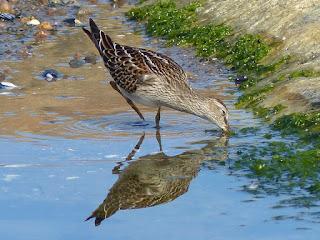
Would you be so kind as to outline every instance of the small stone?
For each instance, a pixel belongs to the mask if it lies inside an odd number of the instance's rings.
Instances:
[[[45,70],[41,76],[42,77],[48,82],[53,82],[57,80],[57,79],[61,77],[61,74],[57,71],[53,69],[49,69]]]
[[[83,64],[84,66],[84,62],[80,60],[76,59],[74,59],[70,61],[69,64],[71,68],[78,68],[82,66]]]
[[[40,30],[38,31],[33,35],[36,36],[38,38],[45,38],[51,35],[50,34],[48,31],[44,30]]]
[[[71,26],[77,26],[81,25],[81,21],[77,20],[79,19],[72,18],[68,18],[68,19],[63,20],[63,22]]]
[[[47,15],[52,16],[55,14],[55,11],[51,9],[47,11]]]
[[[91,54],[87,54],[84,59],[86,63],[96,64],[97,58],[96,56]]]
[[[23,23],[27,23],[29,20],[30,19],[26,17],[22,17],[21,19],[20,17],[20,21]]]
[[[38,25],[39,29],[49,30],[53,30],[51,29],[53,28],[51,23],[49,22],[42,22],[42,23]]]
[[[40,21],[34,18],[26,22],[27,25],[39,25],[40,23]]]
[[[49,5],[49,0],[38,0],[40,4],[45,6]]]
[[[247,76],[243,76],[238,74],[235,79],[235,83],[237,87],[238,86],[242,83],[248,81],[248,77]]]
[[[82,54],[80,52],[76,52],[74,55],[74,59],[80,60],[82,58]]]
[[[0,89],[3,90],[10,90],[14,88],[15,88],[19,87],[13,84],[14,83],[6,82],[0,82]]]
[[[0,12],[5,13],[13,13],[13,11],[8,1],[4,0],[5,1],[0,2]]]
[[[83,8],[79,10],[76,15],[79,16],[88,15],[92,13],[92,10],[88,8]]]
[[[5,13],[0,13],[0,20],[7,21],[12,21],[16,18],[15,17],[13,14]]]

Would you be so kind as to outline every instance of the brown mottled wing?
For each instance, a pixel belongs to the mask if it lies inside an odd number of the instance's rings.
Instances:
[[[146,75],[151,75],[155,74],[159,76],[164,76],[168,81],[173,80],[178,76],[180,80],[184,80],[188,85],[186,75],[180,66],[168,57],[150,50],[121,45],[112,41],[109,36],[98,28],[92,19],[90,19],[90,24],[91,32],[85,29],[83,29],[95,45],[103,59],[106,67],[108,68],[117,85],[124,89],[130,93],[134,93],[138,85],[142,83]]]
[[[137,87],[143,80],[145,75],[151,75],[152,73],[144,64],[143,56],[137,51],[133,48],[128,46],[124,46],[113,42],[115,49],[109,49],[103,51],[103,58],[105,65],[109,70],[111,75],[115,81],[117,85],[124,89],[130,93],[134,93]]]
[[[169,81],[174,81],[177,79],[184,82],[188,84],[187,76],[183,69],[173,60],[170,58],[164,55],[150,50],[139,48],[135,48],[135,50],[139,52],[140,55],[142,55],[144,61],[146,66],[156,75],[165,77]]]

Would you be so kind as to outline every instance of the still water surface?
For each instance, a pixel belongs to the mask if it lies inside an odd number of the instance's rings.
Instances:
[[[255,190],[260,181],[246,178],[244,173],[230,171],[229,166],[239,157],[236,152],[249,146],[262,146],[268,142],[264,135],[272,131],[249,113],[234,107],[237,95],[228,94],[232,90],[236,90],[235,84],[228,79],[230,74],[219,61],[212,64],[194,57],[192,50],[180,48],[162,48],[163,42],[153,42],[149,39],[133,33],[133,24],[125,21],[123,14],[130,6],[114,9],[103,5],[89,6],[99,10],[93,16],[99,25],[119,43],[150,48],[170,56],[188,72],[192,86],[206,95],[218,96],[226,103],[231,113],[231,127],[236,132],[245,127],[259,127],[258,131],[230,137],[223,136],[215,126],[194,116],[166,109],[162,113],[160,133],[155,131],[155,109],[139,106],[147,121],[142,122],[121,97],[109,85],[110,77],[100,60],[95,64],[86,64],[79,68],[70,68],[68,63],[76,52],[97,54],[95,48],[82,32],[81,28],[68,28],[69,34],[58,34],[53,41],[40,46],[35,50],[36,56],[20,62],[1,63],[0,70],[10,69],[10,81],[20,87],[15,89],[1,92],[0,125],[1,129],[0,142],[1,149],[0,170],[0,239],[195,239],[319,239],[319,208],[275,208],[279,201],[288,198],[288,194],[253,194],[243,191],[244,187]],[[39,77],[45,69],[57,69],[65,77],[54,82],[47,82]],[[281,139],[278,133],[273,132],[273,140],[285,141],[289,144],[295,139]],[[90,215],[94,218],[85,221]]]

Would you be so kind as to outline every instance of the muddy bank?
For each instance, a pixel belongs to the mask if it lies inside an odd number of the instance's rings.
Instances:
[[[253,34],[258,33],[269,42],[278,41],[279,43],[263,61],[266,63],[288,55],[291,56],[290,60],[277,71],[263,79],[258,85],[260,87],[274,82],[279,76],[283,75],[281,81],[274,83],[277,87],[272,90],[269,95],[260,105],[270,107],[281,104],[287,107],[283,112],[288,113],[304,111],[315,107],[319,107],[320,99],[320,40],[320,3],[317,1],[312,1],[306,0],[302,1],[288,0],[284,1],[280,0],[254,1],[255,0],[245,1],[241,0],[235,1],[228,0],[226,1],[208,1],[207,5],[203,7],[200,16],[202,22],[210,21],[216,24],[225,23],[232,26],[236,34],[252,33]],[[298,76],[294,78],[287,75],[296,71],[317,72],[311,76]]]
[[[269,54],[259,62],[262,64],[270,64],[284,57],[289,57],[290,59],[270,73],[259,76],[259,83],[245,91],[245,94],[268,86],[272,86],[272,91],[263,91],[264,95],[259,104],[260,107],[273,107],[280,104],[284,106],[280,114],[287,114],[295,112],[302,112],[319,107],[320,99],[320,32],[318,27],[320,23],[320,3],[317,1],[312,1],[306,0],[302,1],[288,0],[284,1],[276,0],[259,1],[253,0],[246,1],[242,0],[210,0],[206,1],[201,1],[204,5],[198,9],[197,24],[201,26],[211,23],[214,25],[225,24],[232,27],[231,42],[247,33],[252,34],[259,34],[271,47]],[[188,2],[184,1],[176,0],[178,6],[183,6]],[[153,0],[143,4],[146,5],[158,2]]]

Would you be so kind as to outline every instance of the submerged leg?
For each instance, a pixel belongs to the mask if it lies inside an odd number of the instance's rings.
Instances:
[[[156,138],[158,142],[159,146],[159,151],[162,152],[163,152],[161,140],[160,130],[158,127],[156,130]]]
[[[132,159],[137,151],[139,150],[142,143],[145,137],[145,133],[142,133],[144,134],[140,137],[139,141],[134,148],[129,154],[126,159],[126,161],[128,161],[132,160]],[[115,174],[120,174],[120,168],[124,165],[123,162],[119,162],[118,165],[113,168],[112,173]]]
[[[141,112],[140,111],[133,102],[129,99],[123,96],[123,95],[116,85],[117,84],[113,81],[110,81],[110,84],[114,90],[115,89],[118,92],[125,98],[127,102],[138,115],[142,120],[145,120]]]
[[[159,107],[155,118],[156,124],[156,128],[159,129],[160,127],[159,123],[160,121],[160,115],[161,107]]]

